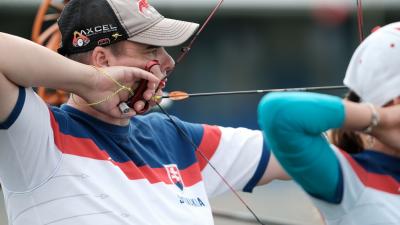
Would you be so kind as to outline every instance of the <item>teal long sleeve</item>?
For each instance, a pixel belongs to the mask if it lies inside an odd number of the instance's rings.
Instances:
[[[329,202],[336,203],[340,202],[342,197],[342,177],[339,162],[323,134],[327,129],[342,127],[345,117],[344,105],[341,99],[336,97],[326,95],[310,93],[295,93],[274,93],[266,95],[260,102],[258,110],[258,122],[273,152],[283,167],[297,183],[301,185],[306,192],[316,197]]]

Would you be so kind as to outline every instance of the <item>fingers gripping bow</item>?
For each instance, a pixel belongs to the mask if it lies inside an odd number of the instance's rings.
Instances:
[[[141,80],[138,87],[135,90],[133,96],[132,96],[125,102],[120,103],[119,107],[122,113],[126,113],[129,112],[129,108],[134,108],[135,103],[139,101],[144,101],[145,103],[144,108],[137,112],[138,114],[142,114],[148,110],[150,105],[149,106],[149,101],[143,99],[143,95],[147,88],[148,82],[147,80]],[[146,71],[151,72],[151,70],[154,66],[158,65],[159,66],[160,64],[158,60],[151,60],[146,64],[145,69]]]

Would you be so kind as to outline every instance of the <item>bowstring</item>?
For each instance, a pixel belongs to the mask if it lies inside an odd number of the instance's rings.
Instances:
[[[224,0],[219,0],[219,1],[217,4],[206,19],[204,23],[202,25],[194,35],[187,46],[181,48],[181,52],[176,58],[175,62],[175,66],[172,70],[168,71],[166,75],[161,79],[161,81],[165,81],[172,73],[176,67],[187,55],[190,51],[193,45],[199,36],[206,27],[211,20],[214,16],[222,4]],[[160,88],[161,82],[160,83],[157,88],[157,90]]]

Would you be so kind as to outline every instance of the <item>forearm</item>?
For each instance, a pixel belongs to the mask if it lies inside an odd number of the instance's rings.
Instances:
[[[305,133],[307,135],[319,135],[323,132],[332,128],[337,128],[343,125],[345,118],[345,107],[340,98],[325,95],[310,93],[303,93],[298,92],[294,93],[276,93],[270,94],[263,98],[259,105],[259,123],[262,128],[285,132],[290,131]],[[274,124],[277,127],[273,127]]]
[[[344,100],[343,103],[345,110],[346,117],[343,125],[343,129],[356,131],[360,131],[363,130],[369,126],[372,120],[373,115],[373,109],[370,108],[372,107],[365,104],[361,104],[348,101]],[[376,114],[380,114],[381,109],[379,108],[375,108]],[[385,119],[384,117],[381,119]]]
[[[7,80],[16,85],[26,87],[30,87],[43,86],[56,89],[60,89],[79,94],[85,90],[85,87],[89,85],[95,74],[95,70],[88,66],[75,62],[64,57],[30,41],[14,36],[3,33],[0,33],[0,52],[2,53],[0,56],[0,72]]]

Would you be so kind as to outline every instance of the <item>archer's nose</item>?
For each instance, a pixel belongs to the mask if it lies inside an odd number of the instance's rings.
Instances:
[[[164,74],[165,74],[169,71],[173,70],[174,66],[175,68],[175,63],[173,59],[167,52],[164,48],[162,48],[159,61],[160,63],[161,69]]]

